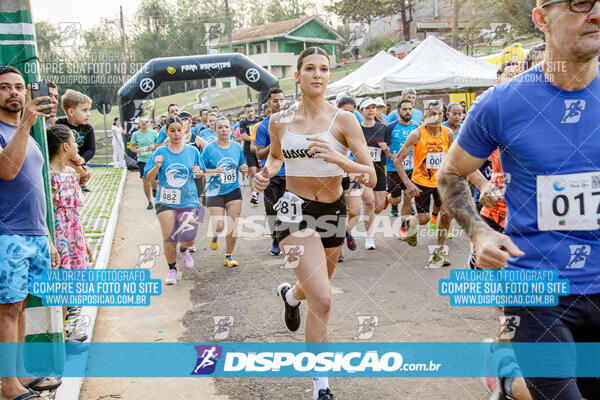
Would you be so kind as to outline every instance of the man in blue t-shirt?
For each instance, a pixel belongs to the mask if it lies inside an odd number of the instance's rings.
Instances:
[[[412,119],[413,123],[418,126],[422,124],[423,120],[423,112],[415,108],[417,99],[417,95],[416,90],[409,88],[402,90],[401,99],[408,99],[411,101],[413,108]],[[388,123],[395,122],[399,117],[397,110],[393,110],[388,116]]]
[[[600,137],[597,133],[600,122],[600,84],[598,61],[600,50],[600,36],[592,33],[591,24],[600,24],[600,7],[594,2],[557,2],[540,0],[533,12],[533,21],[545,34],[547,49],[544,62],[506,83],[495,86],[480,97],[470,111],[461,130],[457,145],[451,148],[438,175],[438,185],[444,202],[473,242],[480,267],[519,270],[549,269],[558,271],[560,278],[569,280],[571,294],[559,297],[558,306],[530,307],[504,307],[505,318],[518,321],[512,342],[600,342],[600,240],[598,205],[600,201]],[[478,168],[497,147],[503,171],[511,180],[505,179],[505,200],[508,207],[504,234],[494,231],[480,219],[474,208],[464,179]],[[567,399],[596,398],[600,390],[600,381],[595,379],[551,378],[527,378],[527,386],[534,399]],[[555,356],[556,362],[546,356],[544,365],[566,377],[577,377],[574,346]]]
[[[166,123],[165,125],[161,127],[158,137],[157,142],[157,147],[159,147],[165,144],[166,143],[164,143],[167,138],[166,127]],[[180,112],[180,109],[178,105],[174,104],[170,104],[168,107],[168,116],[170,117],[174,116],[178,116]]]
[[[404,202],[402,206],[401,215],[405,218],[411,215],[412,209],[411,199],[407,194],[405,185],[400,178],[394,165],[394,159],[396,155],[400,150],[411,132],[419,127],[411,121],[412,111],[412,102],[408,99],[403,99],[398,104],[397,114],[400,116],[398,120],[390,124],[386,128],[386,141],[389,149],[385,151],[386,155],[386,174],[387,190],[391,195],[390,202],[392,205],[391,216],[398,216],[398,206],[402,199],[402,193],[404,190],[405,196]],[[413,164],[413,152],[403,162],[404,168],[409,178],[412,176]],[[405,235],[405,229],[399,233],[402,239]]]
[[[42,171],[44,160],[40,146],[30,135],[30,131],[39,118],[47,116],[42,111],[51,109],[53,104],[39,105],[43,101],[50,101],[50,96],[39,97],[29,101],[24,79],[19,71],[14,67],[2,66],[0,70],[0,191],[2,198],[0,205],[0,322],[0,342],[24,342],[25,306],[32,289],[33,279],[41,279],[44,272],[60,265],[60,256],[49,238],[46,220],[46,203],[44,189],[44,179]],[[15,398],[29,392],[16,377],[3,377],[0,395],[4,398]],[[17,368],[17,359],[23,356],[8,352],[2,355],[2,364],[8,368]],[[51,378],[42,383],[43,388],[57,383],[56,379]]]
[[[275,256],[279,255],[281,251],[278,242],[274,227],[275,219],[277,214],[273,207],[285,193],[286,184],[285,173],[285,164],[283,164],[280,170],[275,176],[271,178],[268,186],[264,191],[264,204],[268,222],[270,228],[272,233],[272,247],[270,253]],[[257,129],[255,142],[257,158],[259,159],[261,168],[263,168],[270,151],[270,142],[269,127],[270,115],[260,123]],[[283,91],[279,88],[273,88],[269,91],[267,103],[271,110],[271,115],[280,112],[283,108],[285,104],[285,97]]]
[[[447,121],[443,122],[442,125],[450,129],[454,135],[455,141],[458,136],[460,128],[462,127],[463,113],[463,108],[461,104],[457,102],[453,102],[448,105],[446,116],[448,117]]]

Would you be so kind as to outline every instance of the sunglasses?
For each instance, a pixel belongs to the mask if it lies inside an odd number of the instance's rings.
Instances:
[[[541,5],[542,8],[553,4],[562,3],[568,3],[569,11],[576,13],[586,13],[590,12],[593,8],[597,0],[551,0]]]

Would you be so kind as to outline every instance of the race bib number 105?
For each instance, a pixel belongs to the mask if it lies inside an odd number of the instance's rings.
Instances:
[[[537,206],[538,228],[542,231],[559,230],[595,230],[600,229],[600,172],[542,176],[537,176]]]
[[[236,170],[231,169],[233,170],[227,170],[223,172],[220,174],[220,178],[221,184],[232,184],[236,182],[237,180],[237,175]]]

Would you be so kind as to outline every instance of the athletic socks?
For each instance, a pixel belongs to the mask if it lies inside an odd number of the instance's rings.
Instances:
[[[169,270],[177,270],[176,265],[176,263],[169,263],[168,266],[169,266]]]
[[[291,307],[295,307],[299,305],[300,303],[300,301],[296,299],[295,298],[293,295],[293,291],[292,289],[288,289],[285,296],[286,297],[286,301]]]
[[[318,400],[320,390],[325,390],[329,388],[328,379],[328,377],[319,377],[315,378],[311,378],[313,379],[313,383],[314,391],[313,390],[314,398],[316,400]],[[288,293],[290,292],[289,290]]]

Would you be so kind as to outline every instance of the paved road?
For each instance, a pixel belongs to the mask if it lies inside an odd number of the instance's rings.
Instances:
[[[281,302],[274,292],[281,281],[294,282],[293,269],[281,269],[283,258],[269,256],[270,237],[240,238],[235,255],[241,266],[232,270],[222,265],[223,247],[216,252],[209,249],[205,221],[197,238],[196,266],[192,271],[181,269],[183,275],[176,286],[164,286],[162,295],[152,300],[151,306],[142,310],[137,307],[100,307],[93,337],[93,341],[185,341],[202,342],[213,341],[214,319],[224,317],[231,323],[226,341],[265,342],[303,341],[303,326],[294,334],[287,331],[281,319]],[[358,342],[358,316],[373,316],[378,318],[378,325],[369,341],[413,342],[430,341],[476,341],[496,335],[499,310],[484,307],[468,308],[449,307],[447,299],[437,295],[438,280],[447,277],[449,269],[425,269],[429,254],[427,246],[435,243],[435,238],[423,227],[419,247],[412,248],[392,237],[384,238],[382,232],[376,235],[377,251],[364,251],[364,240],[358,239],[359,250],[352,252],[344,249],[346,261],[338,265],[333,277],[333,302],[330,320],[330,336],[332,341]],[[145,378],[87,378],[79,399],[96,400],[118,396],[123,399],[149,398],[242,400],[267,399],[312,399],[312,385],[309,379],[195,378],[169,379]],[[336,399],[348,400],[361,399],[445,399],[488,399],[479,378],[453,379],[370,379],[362,378],[334,379],[330,381]],[[126,185],[109,268],[132,268],[138,263],[140,246],[162,246],[159,226],[154,211],[145,211],[145,202],[137,173],[129,173]],[[449,242],[449,256],[455,268],[464,268],[468,252],[468,241],[459,235]],[[264,216],[264,207],[249,204],[248,187],[243,187],[244,197],[243,216]],[[162,252],[151,270],[152,278],[164,279],[167,268]],[[306,315],[306,304],[302,304],[302,315]]]

